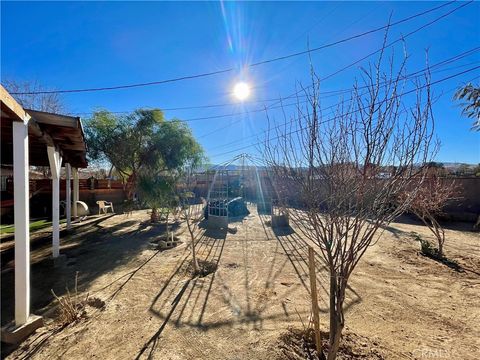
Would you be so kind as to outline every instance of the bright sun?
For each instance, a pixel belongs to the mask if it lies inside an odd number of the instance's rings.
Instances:
[[[250,94],[250,88],[248,84],[244,82],[239,82],[234,86],[233,93],[236,98],[241,101],[245,100]]]

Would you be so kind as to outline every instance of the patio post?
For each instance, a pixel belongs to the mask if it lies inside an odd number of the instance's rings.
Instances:
[[[52,226],[53,230],[52,234],[53,258],[57,258],[59,255],[59,212],[60,174],[62,158],[57,150],[52,146],[48,146],[47,148],[52,177]]]
[[[66,173],[66,213],[67,229],[71,229],[71,207],[72,203],[71,190],[71,167],[69,163],[65,163]]]
[[[15,248],[14,252],[15,266],[15,324],[19,326],[27,323],[30,312],[30,250],[29,227],[29,168],[28,145],[28,125],[22,122],[13,121],[13,161],[14,189],[14,229]]]
[[[78,169],[74,167],[73,168],[73,216],[75,220],[78,216],[77,211],[77,203],[79,200],[79,186]]]

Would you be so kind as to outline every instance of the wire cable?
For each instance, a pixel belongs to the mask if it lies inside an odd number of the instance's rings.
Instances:
[[[100,87],[73,89],[36,91],[24,92],[15,92],[11,95],[26,95],[43,94],[66,93],[75,93],[90,92],[107,91],[143,87],[194,79],[232,72],[236,68],[229,68],[193,75],[189,75],[163,80],[140,83],[104,87]],[[384,30],[411,20],[442,8],[458,1],[454,0],[449,2],[410,16],[392,23],[351,36],[319,47],[274,58],[253,63],[245,65],[248,67],[254,67],[303,55],[309,54],[353,40],[376,32]],[[449,15],[453,12],[473,2],[472,0],[443,15],[441,18]]]
[[[435,81],[417,88],[408,91],[399,95],[394,96],[393,98],[410,94],[417,91],[425,88],[425,87],[434,85],[451,79],[478,69],[480,68],[480,66],[476,66],[467,70],[457,73]],[[267,143],[264,141],[260,141],[255,143],[251,144],[235,149],[221,153],[216,154],[210,157],[214,158],[218,157],[235,152],[236,152],[258,145]],[[305,128],[302,128],[289,132],[273,138],[270,140],[276,140],[283,136],[292,134],[297,133],[303,130]],[[333,118],[322,121],[321,124],[334,120]],[[358,109],[353,112],[358,112],[364,109]],[[297,119],[293,119],[292,121],[299,120]],[[256,134],[260,135],[261,133]]]
[[[197,105],[165,108],[150,106],[144,108],[146,109],[150,108],[152,109],[159,108],[163,111],[175,111],[184,110],[203,109],[233,106],[237,104],[231,103],[223,103],[221,104],[217,104]],[[431,66],[430,69],[433,69],[441,65],[459,60],[476,52],[480,51],[480,46],[471,49],[441,62]],[[267,102],[278,102],[279,100],[291,98],[293,96],[289,95],[289,96],[257,100],[244,101],[242,104],[249,104],[260,103],[264,104]],[[339,95],[343,93],[347,93],[351,91],[351,89],[336,89],[338,90],[323,91],[321,97],[322,98],[326,98]],[[80,116],[81,115],[90,115],[96,112],[94,110],[89,112],[73,112],[72,115]],[[132,112],[136,109],[131,110],[117,111],[108,111],[113,114],[127,114]],[[244,112],[238,112],[228,116],[244,114]],[[300,95],[300,97],[304,97],[304,95]]]

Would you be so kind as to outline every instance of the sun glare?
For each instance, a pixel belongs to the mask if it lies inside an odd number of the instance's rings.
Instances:
[[[239,100],[242,101],[249,97],[250,93],[250,88],[248,84],[244,82],[238,82],[234,87],[233,92],[234,96]]]

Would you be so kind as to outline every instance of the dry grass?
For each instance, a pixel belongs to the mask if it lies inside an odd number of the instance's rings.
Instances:
[[[59,311],[57,322],[63,327],[87,317],[86,305],[99,309],[103,309],[106,303],[97,297],[90,298],[88,292],[84,299],[79,297],[78,290],[78,271],[75,277],[75,285],[73,295],[69,290],[67,286],[66,291],[66,295],[60,297],[56,295],[52,288],[51,292],[58,303]]]

